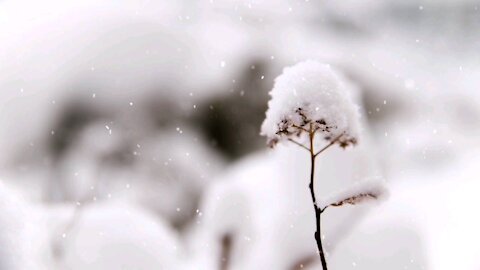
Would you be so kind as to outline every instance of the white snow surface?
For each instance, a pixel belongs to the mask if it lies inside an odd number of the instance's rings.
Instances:
[[[17,270],[40,270],[45,269],[40,261],[47,258],[47,252],[40,248],[39,243],[43,243],[42,227],[37,224],[35,214],[30,206],[24,201],[23,197],[19,195],[17,191],[2,183],[3,179],[0,179],[0,269]]]
[[[59,205],[52,207],[42,207],[37,209],[38,218],[45,228],[42,234],[47,235],[49,239],[46,243],[46,247],[54,251],[53,259],[45,262],[50,266],[46,269],[168,269],[183,269],[183,249],[177,234],[163,219],[153,215],[151,211],[117,200],[97,203],[85,207],[79,211],[75,211],[76,205]]]
[[[266,118],[261,127],[261,134],[267,136],[269,141],[285,139],[290,135],[282,136],[279,132],[287,120],[287,130],[290,132],[295,132],[294,126],[303,126],[305,123],[301,115],[297,112],[300,108],[309,121],[314,122],[324,120],[327,126],[331,126],[331,130],[321,131],[325,137],[334,138],[345,132],[345,139],[357,138],[359,133],[359,110],[352,100],[351,93],[354,86],[349,82],[337,71],[328,64],[323,64],[312,60],[308,60],[290,67],[286,67],[281,75],[276,78],[274,86],[270,93],[271,99],[268,104],[268,109],[266,113]]]

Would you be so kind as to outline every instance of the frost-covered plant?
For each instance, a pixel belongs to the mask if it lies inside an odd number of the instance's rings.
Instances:
[[[361,189],[356,188],[353,190],[336,197],[325,204],[321,204],[315,195],[314,188],[315,158],[330,147],[336,144],[343,148],[357,144],[360,124],[358,107],[354,104],[350,95],[351,86],[346,79],[328,65],[312,61],[306,61],[293,66],[285,68],[282,74],[275,79],[274,89],[270,92],[271,97],[266,114],[266,118],[261,127],[261,134],[268,138],[268,144],[272,147],[280,142],[289,141],[307,150],[310,154],[311,166],[309,187],[316,217],[316,231],[314,235],[323,269],[327,270],[327,264],[322,244],[321,229],[321,215],[329,207],[358,203],[367,199],[377,199],[381,190],[373,186],[365,186]],[[314,140],[318,137],[324,140],[326,145],[316,151],[318,143]]]

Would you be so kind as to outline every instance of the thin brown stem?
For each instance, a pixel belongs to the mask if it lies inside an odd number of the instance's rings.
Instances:
[[[301,147],[310,152],[310,149],[304,145],[290,138],[288,138],[288,142],[289,141]]]
[[[315,195],[314,188],[315,159],[318,154],[314,154],[314,133],[313,126],[314,125],[310,124],[309,136],[310,144],[310,149],[311,165],[310,182],[309,186],[313,204],[315,213],[316,221],[316,231],[314,235],[316,241],[323,270],[328,270],[325,255],[323,248],[321,234],[321,215],[323,211],[318,207]]]

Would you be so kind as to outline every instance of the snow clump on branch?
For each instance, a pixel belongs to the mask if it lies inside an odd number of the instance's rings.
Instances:
[[[268,137],[268,144],[272,147],[282,140],[292,139],[309,133],[318,131],[325,140],[331,143],[337,143],[343,148],[357,143],[359,131],[359,108],[352,102],[351,92],[353,87],[345,77],[329,65],[309,60],[284,69],[282,74],[275,79],[274,87],[270,93],[271,99],[268,104],[268,109],[266,113],[266,118],[261,127],[261,135]]]

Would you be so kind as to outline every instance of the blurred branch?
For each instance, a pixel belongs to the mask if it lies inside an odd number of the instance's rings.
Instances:
[[[61,232],[61,237],[58,237],[58,235],[54,235],[55,238],[52,241],[52,247],[54,258],[59,261],[62,260],[65,254],[67,242],[66,238],[70,236],[75,226],[81,218],[81,214],[85,204],[81,203],[75,207],[75,208],[71,218],[67,222],[63,228]]]
[[[221,258],[219,270],[228,270],[229,266],[231,253],[232,247],[232,236],[229,232],[222,237],[221,242],[222,247],[221,254]]]
[[[296,262],[289,268],[287,269],[292,270],[301,270],[314,264],[316,256],[314,255],[308,255],[310,256],[306,256],[300,259]]]
[[[67,222],[63,228],[61,232],[61,237],[52,240],[52,247],[55,260],[62,260],[65,254],[66,246],[68,244],[67,237],[71,237],[71,234],[76,225],[82,217],[83,210],[89,205],[93,202],[90,198],[96,198],[96,192],[94,188],[93,190],[86,195],[83,199],[77,202],[74,210],[72,215]],[[54,235],[57,237],[59,235]]]

